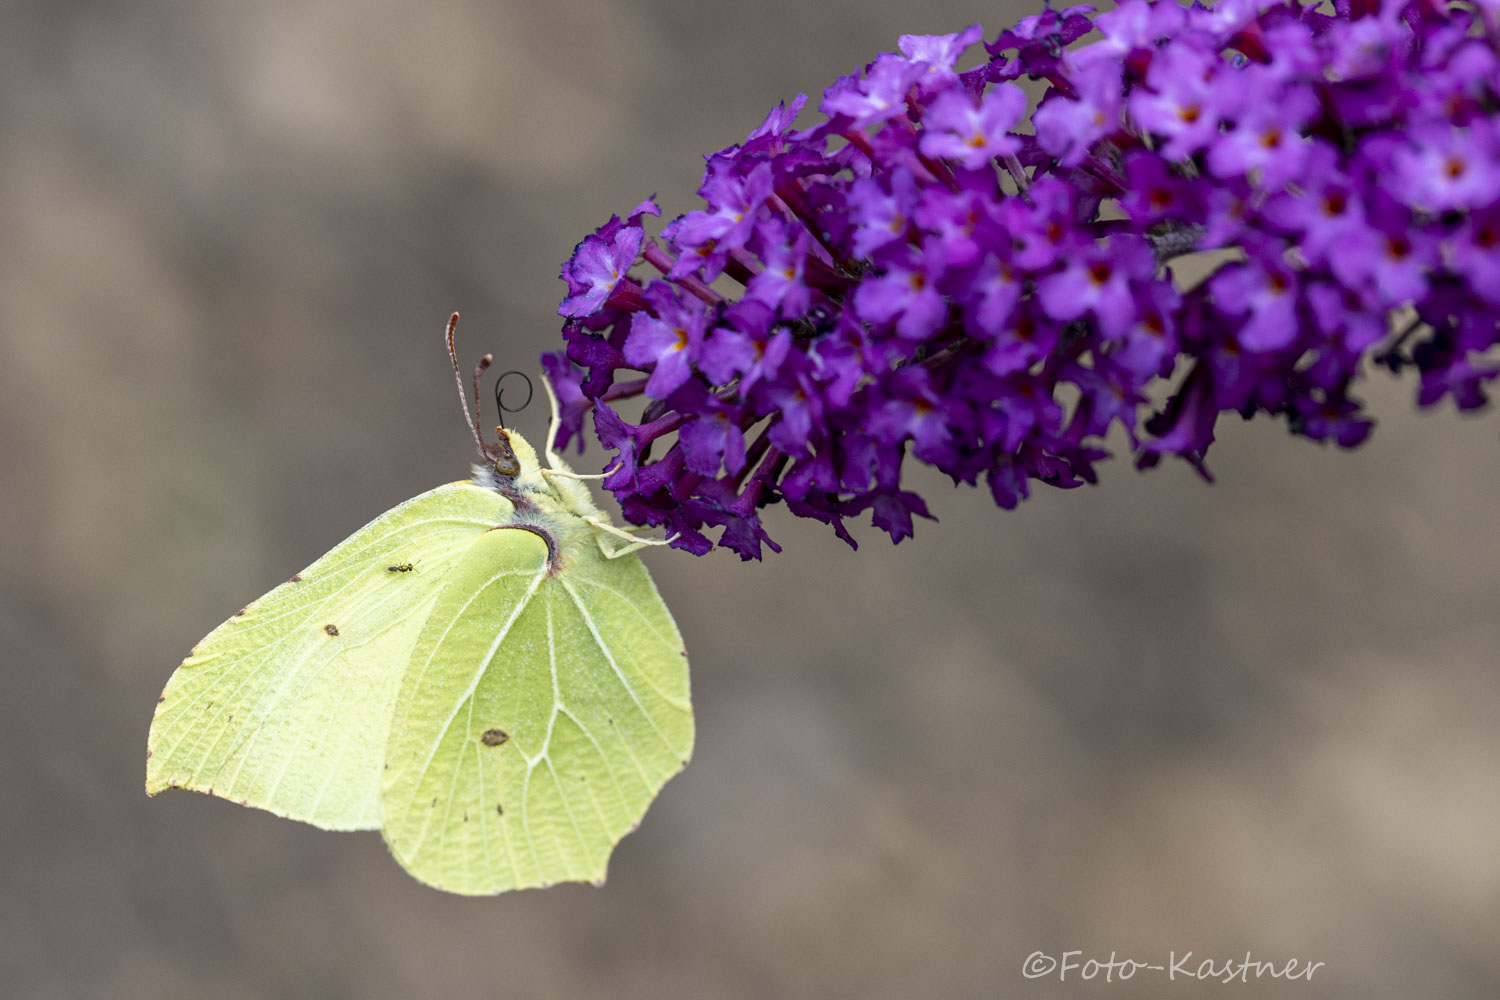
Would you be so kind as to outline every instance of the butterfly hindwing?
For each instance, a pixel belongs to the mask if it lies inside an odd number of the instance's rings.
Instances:
[[[371,829],[381,826],[379,790],[391,717],[413,646],[453,567],[488,529],[512,516],[509,500],[468,483],[453,483],[414,498],[375,519],[296,576],[248,606],[201,641],[170,679],[157,706],[148,739],[147,792],[185,786],[330,829]]]
[[[602,881],[612,847],[635,826],[660,788],[685,763],[694,742],[685,654],[678,631],[638,557],[605,560],[588,531],[550,560],[547,543],[532,531],[510,526],[487,533],[467,551],[439,596],[416,643],[391,732],[384,795],[384,833],[395,856],[417,878],[447,890],[477,895],[572,880]],[[554,541],[581,534],[564,529],[553,533]],[[553,510],[555,519],[577,516]]]

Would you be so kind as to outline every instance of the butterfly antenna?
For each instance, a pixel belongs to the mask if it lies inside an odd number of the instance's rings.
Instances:
[[[474,406],[474,418],[477,424],[482,423],[479,388],[483,374],[493,362],[493,354],[486,353],[476,365],[472,375],[472,384],[475,397]]]
[[[473,377],[475,400],[473,413],[471,415],[454,344],[454,334],[459,318],[459,312],[454,312],[447,323],[446,332],[446,342],[465,418],[482,453],[488,456],[491,450],[483,438],[478,428],[479,406],[479,396],[478,389],[480,376],[493,360],[492,355],[485,355],[476,367]]]

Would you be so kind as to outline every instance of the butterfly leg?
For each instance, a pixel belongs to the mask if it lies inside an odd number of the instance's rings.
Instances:
[[[544,451],[548,467],[540,470],[544,477],[552,476],[577,480],[602,480],[613,473],[618,466],[612,466],[600,474],[594,475],[579,474],[571,471],[556,453],[555,446],[557,435],[560,429],[560,408],[554,389],[544,372],[541,379],[549,400],[550,413],[549,426]]]
[[[613,474],[618,466],[613,464],[601,474],[580,474],[567,470],[552,468],[544,468],[540,470],[543,477],[554,477],[578,480],[601,480]]]
[[[622,528],[596,518],[588,518],[587,522],[601,533],[595,536],[599,547],[606,558],[611,559],[619,558],[641,548],[652,546],[667,545],[675,538],[675,534],[665,539],[645,539],[637,538],[630,534],[630,529]],[[626,540],[629,543],[616,548],[611,548],[605,545],[605,535],[613,535]]]
[[[549,400],[550,412],[549,426],[544,451],[548,466],[554,471],[560,467],[566,468],[555,451],[555,444],[561,424],[560,413],[560,408],[556,394],[547,375],[543,371],[541,379]]]

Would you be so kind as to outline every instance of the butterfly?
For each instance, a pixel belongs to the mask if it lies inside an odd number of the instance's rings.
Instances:
[[[453,344],[457,313],[447,325],[447,344],[466,418],[484,457],[469,480],[442,485],[383,513],[299,573],[235,614],[198,643],[169,679],[156,707],[148,738],[146,792],[190,788],[331,830],[380,830],[395,859],[416,879],[446,891],[479,895],[569,881],[602,883],[613,846],[636,826],[661,787],[688,762],[694,738],[687,659],[679,630],[636,551],[649,543],[612,524],[595,505],[584,478],[572,472],[553,450],[559,425],[556,395],[543,379],[553,410],[542,464],[522,435],[497,427],[495,444],[478,433],[477,394],[489,355],[474,369],[475,415],[471,417]]]

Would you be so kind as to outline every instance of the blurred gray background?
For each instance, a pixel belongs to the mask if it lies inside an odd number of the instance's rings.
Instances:
[[[557,342],[558,265],[592,227],[657,191],[669,217],[693,207],[702,155],[743,137],[775,102],[822,88],[910,32],[948,32],[981,19],[989,36],[1029,8],[966,2],[433,2],[75,3],[0,2],[0,587],[0,782],[0,993],[7,997],[748,997],[1492,997],[1500,993],[1500,639],[1494,533],[1500,420],[1415,412],[1412,385],[1377,377],[1367,391],[1380,427],[1356,454],[1319,449],[1268,423],[1224,422],[1210,487],[1177,465],[1144,476],[1115,461],[1099,489],[1042,493],[1013,514],[931,475],[917,480],[941,520],[897,548],[866,526],[855,554],[819,526],[770,515],[786,553],[758,565],[658,551],[647,558],[692,653],[700,738],[694,760],[615,854],[609,883],[472,900],[423,889],[392,863],[377,834],[332,834],[194,794],[143,795],[144,740],[157,693],[188,648],[219,621],[394,503],[465,473],[472,449],[439,340],[447,313],[462,310],[461,349],[524,368]],[[1140,974],[1128,984],[1023,979],[1022,962],[1036,950],[1162,962],[1168,954],[1326,961],[1310,983],[1215,986]],[[536,438],[546,414],[534,406],[517,425]]]

